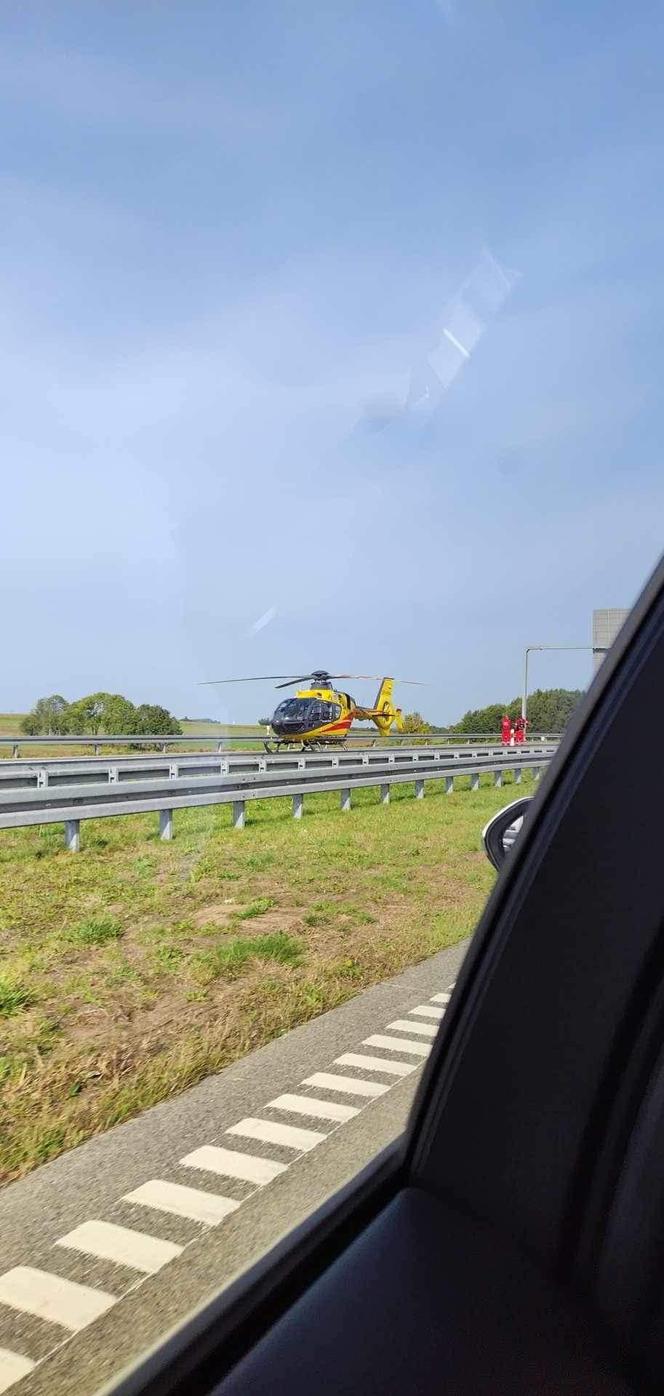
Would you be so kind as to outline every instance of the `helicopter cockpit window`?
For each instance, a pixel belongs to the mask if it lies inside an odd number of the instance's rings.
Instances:
[[[274,714],[274,719],[279,721],[302,722],[308,715],[308,705],[305,700],[297,699],[288,699],[279,704]]]
[[[314,699],[301,699],[293,698],[284,701],[277,708],[274,715],[274,720],[278,722],[297,723],[306,723],[312,727],[337,720],[341,714],[341,708],[336,704],[322,700]]]
[[[317,726],[326,723],[335,721],[341,716],[341,708],[336,704],[322,700],[313,700],[311,704],[310,716]]]

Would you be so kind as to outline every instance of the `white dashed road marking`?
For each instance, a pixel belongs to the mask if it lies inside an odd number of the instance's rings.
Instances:
[[[265,1121],[249,1117],[230,1127],[227,1133],[270,1143],[287,1146],[300,1152],[309,1152],[325,1139],[326,1135],[318,1131],[308,1130],[271,1121]]]
[[[343,1123],[349,1120],[359,1113],[359,1108],[330,1101],[323,1101],[316,1098],[287,1093],[283,1094],[267,1103],[269,1107],[292,1113],[299,1114],[338,1123]]]
[[[149,1181],[124,1196],[122,1200],[180,1216],[211,1226],[216,1226],[229,1214],[239,1207],[239,1202],[222,1196],[159,1179]]]
[[[408,1062],[391,1060],[382,1058],[354,1053],[346,1053],[336,1059],[334,1065],[349,1066],[372,1071],[380,1071],[390,1075],[404,1077],[417,1069],[417,1064]]]
[[[12,1385],[33,1370],[35,1364],[31,1359],[24,1357],[5,1348],[0,1346],[0,1393],[7,1391]]]
[[[314,1073],[299,1084],[316,1089],[317,1096],[287,1092],[268,1102],[265,1108],[330,1122],[324,1131],[298,1127],[271,1119],[247,1117],[228,1128],[224,1134],[293,1150],[292,1163],[284,1163],[236,1149],[206,1143],[179,1159],[179,1166],[256,1185],[249,1194],[268,1184],[395,1084],[421,1067],[433,1044],[422,1039],[435,1038],[454,985],[447,992],[434,994],[429,1003],[409,1009],[411,1016],[387,1024],[388,1031],[400,1035],[372,1034],[361,1044],[387,1055],[371,1055],[363,1051],[347,1052],[335,1059],[332,1071]],[[77,1283],[43,1270],[20,1265],[0,1276],[0,1303],[19,1314],[33,1315],[75,1333],[109,1310],[121,1298],[91,1286]],[[138,1229],[90,1219],[54,1242],[55,1246],[125,1266],[139,1275],[131,1289],[180,1255],[186,1248]],[[123,1197],[123,1201],[192,1220],[210,1229],[241,1207],[241,1202],[212,1192],[160,1179],[151,1179]],[[0,1393],[7,1391],[40,1364],[25,1353],[0,1347]],[[328,1092],[356,1097],[356,1105],[322,1098]],[[372,1078],[337,1073],[334,1067],[372,1074]],[[60,1337],[48,1354],[63,1345]],[[375,1080],[376,1075],[392,1079]]]
[[[428,1056],[431,1050],[429,1046],[419,1042],[415,1042],[404,1039],[375,1034],[363,1040],[363,1045],[387,1049],[393,1051],[401,1051],[424,1057]]]
[[[395,1031],[414,1032],[433,1039],[437,1035],[438,1027],[431,1024],[415,1022],[403,1019],[399,1019],[392,1022],[387,1025],[389,1031]]]
[[[56,1245],[133,1268],[145,1274],[153,1274],[181,1254],[183,1247],[173,1242],[162,1240],[142,1232],[102,1221],[92,1220],[84,1223],[57,1241]]]
[[[209,1145],[205,1145],[180,1159],[182,1165],[253,1183],[259,1186],[265,1185],[287,1169],[288,1165],[270,1160]]]
[[[301,1085],[305,1085],[368,1098],[376,1098],[389,1090],[390,1085],[372,1081],[366,1081],[325,1072],[318,1072],[303,1081]]]
[[[0,1278],[0,1302],[20,1311],[59,1324],[73,1332],[79,1331],[108,1310],[116,1301],[115,1297],[101,1290],[73,1282],[47,1272],[26,1266],[13,1268]]]

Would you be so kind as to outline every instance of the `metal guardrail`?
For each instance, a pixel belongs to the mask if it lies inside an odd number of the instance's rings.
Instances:
[[[166,752],[169,748],[181,745],[196,745],[200,749],[211,746],[220,751],[233,743],[263,743],[269,737],[262,731],[255,734],[224,734],[167,736],[159,735],[125,735],[107,736],[103,734],[57,735],[0,735],[0,749],[12,747],[13,758],[18,758],[21,748],[47,746],[67,748],[74,746],[92,747],[97,755],[103,747],[151,747]],[[446,732],[426,734],[402,733],[379,734],[372,730],[359,728],[346,734],[345,741],[362,745],[373,745],[414,742],[430,744],[487,742],[494,740],[485,733],[462,733]],[[560,733],[530,733],[529,742],[558,742]]]
[[[400,752],[379,753],[365,752],[346,763],[338,756],[336,765],[320,771],[312,767],[296,769],[260,769],[256,771],[198,776],[176,776],[166,781],[158,778],[143,779],[128,786],[111,782],[69,786],[65,791],[46,788],[6,791],[0,794],[0,829],[64,823],[66,848],[76,853],[80,847],[80,822],[87,819],[157,812],[161,839],[173,838],[173,810],[231,803],[234,828],[244,828],[246,800],[292,797],[294,818],[302,817],[304,794],[340,790],[342,810],[350,810],[352,789],[380,786],[382,803],[389,803],[390,785],[415,782],[416,798],[424,798],[424,780],[444,779],[447,793],[454,791],[454,778],[464,775],[471,777],[471,789],[478,789],[482,773],[494,774],[494,785],[502,785],[504,773],[510,771],[519,784],[524,769],[532,769],[536,779],[554,752],[530,754],[511,748],[500,755],[449,758],[440,753],[418,749],[407,762],[399,760]]]
[[[411,762],[426,754],[436,759],[454,760],[483,757],[541,756],[555,751],[555,744],[527,745],[505,748],[497,743],[471,746],[394,747],[390,750],[380,749],[309,751],[288,751],[272,754],[250,751],[231,751],[220,753],[173,754],[169,757],[140,755],[136,756],[53,758],[0,762],[0,793],[10,790],[60,788],[80,784],[134,782],[143,778],[173,780],[184,774],[195,776],[262,773],[269,771],[325,770],[355,763],[359,760],[370,765],[393,759],[399,762]]]

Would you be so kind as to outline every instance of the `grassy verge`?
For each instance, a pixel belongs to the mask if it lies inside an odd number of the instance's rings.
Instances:
[[[288,800],[249,803],[244,833],[231,831],[226,808],[177,812],[175,842],[160,844],[151,817],[87,822],[82,852],[74,858],[63,849],[61,826],[1,832],[0,852],[0,1179],[14,1178],[95,1133],[175,1093],[281,1033],[471,932],[494,876],[480,848],[480,828],[513,793],[488,787],[446,795],[433,783],[424,802],[412,799],[412,787],[394,787],[390,808],[380,807],[375,789],[356,792],[352,814],[340,813],[335,795],[309,796],[303,821],[292,821]]]

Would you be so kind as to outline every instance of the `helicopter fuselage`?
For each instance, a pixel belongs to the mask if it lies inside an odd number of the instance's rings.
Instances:
[[[275,711],[269,724],[279,744],[293,743],[316,746],[343,743],[354,721],[371,721],[383,735],[395,724],[400,731],[403,726],[402,712],[392,703],[393,678],[383,678],[375,703],[372,707],[359,706],[350,694],[336,690],[321,681],[314,687],[297,690],[295,697],[284,700]]]
[[[298,690],[294,697],[284,700],[275,710],[270,723],[274,735],[282,741],[307,742],[317,743],[323,741],[340,742],[344,740],[358,711],[354,700],[347,694],[323,687]]]

